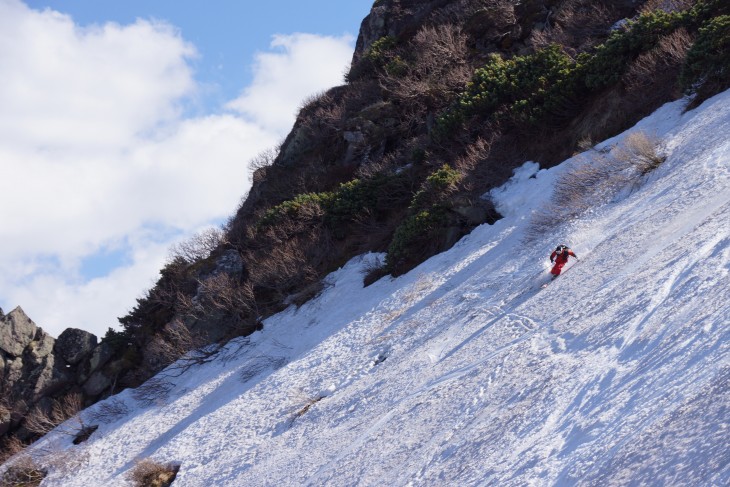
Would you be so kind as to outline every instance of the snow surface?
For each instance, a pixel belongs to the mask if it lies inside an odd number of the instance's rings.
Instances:
[[[33,445],[31,452],[50,472],[42,486],[126,486],[129,472],[141,458],[181,464],[174,486],[325,485],[449,486],[638,485],[730,485],[730,370],[728,333],[730,321],[730,91],[685,114],[682,101],[666,105],[630,130],[656,134],[668,156],[666,162],[621,196],[527,244],[524,238],[533,211],[547,204],[555,180],[576,165],[590,163],[595,152],[583,154],[547,171],[528,161],[503,188],[491,192],[505,218],[491,226],[482,224],[448,251],[434,257],[406,275],[362,287],[362,268],[378,256],[362,255],[328,277],[329,286],[320,298],[267,319],[263,331],[230,343],[215,362],[199,366],[177,377],[172,369],[156,378],[161,387],[150,404],[128,390],[83,412],[85,423],[106,404],[126,405],[128,413],[109,417],[85,444],[72,445],[70,436],[58,430]],[[568,243],[581,259],[567,273],[546,287],[549,254],[556,243]],[[624,134],[600,144],[607,151],[623,142]]]

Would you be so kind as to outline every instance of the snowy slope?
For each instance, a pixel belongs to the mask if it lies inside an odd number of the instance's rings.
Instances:
[[[124,486],[135,461],[145,458],[182,465],[173,486],[314,485],[455,485],[730,485],[730,304],[730,91],[682,115],[683,102],[668,104],[634,128],[660,137],[669,158],[636,188],[528,245],[523,238],[532,211],[545,205],[556,177],[591,158],[587,153],[547,171],[527,162],[506,186],[493,194],[506,217],[492,226],[482,225],[449,250],[398,279],[386,278],[363,290],[361,270],[373,254],[356,259],[329,277],[330,287],[316,300],[268,319],[262,332],[230,343],[219,360],[176,377],[163,375],[153,405],[127,391],[82,413],[86,421],[106,403],[125,404],[129,411],[102,424],[87,442],[74,446],[64,432],[52,433],[32,447],[37,460],[51,469],[42,486]],[[569,243],[581,260],[546,288],[549,251],[558,243]],[[607,150],[620,143],[623,135],[602,144]]]

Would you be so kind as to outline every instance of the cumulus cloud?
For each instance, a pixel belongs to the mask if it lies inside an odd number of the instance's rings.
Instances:
[[[223,110],[202,117],[184,117],[183,105],[196,98],[200,86],[191,67],[197,51],[170,24],[140,20],[131,25],[105,24],[81,29],[70,17],[51,10],[35,11],[18,0],[0,0],[0,107],[0,172],[4,178],[0,198],[0,301],[6,312],[18,304],[40,325],[55,335],[70,325],[100,334],[135,305],[135,301],[154,281],[172,242],[231,215],[249,186],[247,162],[262,150],[273,146],[290,130],[297,107],[306,96],[339,83],[352,51],[352,39],[299,34],[274,37],[270,52],[258,53],[254,63],[254,82]],[[102,276],[89,277],[81,270],[84,262],[103,251],[124,254],[124,259]]]
[[[228,108],[235,111],[248,118],[256,121],[268,130],[283,131],[291,128],[296,109],[304,98],[326,87],[330,87],[343,80],[345,69],[351,59],[353,38],[349,36],[337,37],[326,37],[300,33],[291,35],[276,35],[271,45],[273,52],[265,52],[257,54],[254,68],[258,74],[252,84],[246,88],[238,98],[228,103]]]

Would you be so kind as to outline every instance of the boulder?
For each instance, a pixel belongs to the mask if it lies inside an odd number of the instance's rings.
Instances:
[[[88,396],[96,396],[100,394],[112,385],[112,381],[105,375],[101,371],[97,371],[91,375],[89,379],[84,383],[83,388],[84,393]]]
[[[95,348],[89,361],[90,366],[89,369],[91,373],[95,371],[106,364],[110,360],[114,354],[113,350],[110,346],[103,342]]]
[[[0,318],[0,349],[12,356],[17,357],[21,356],[26,347],[32,342],[36,334],[37,328],[20,307],[16,307],[14,310]]]
[[[69,364],[75,365],[91,354],[94,349],[97,345],[97,336],[83,330],[72,328],[65,329],[55,342],[54,351],[64,360]]]
[[[45,359],[40,367],[35,368],[27,374],[28,379],[34,383],[32,400],[37,401],[45,396],[49,396],[57,392],[70,383],[69,377],[63,369],[59,368],[53,355],[49,355]]]

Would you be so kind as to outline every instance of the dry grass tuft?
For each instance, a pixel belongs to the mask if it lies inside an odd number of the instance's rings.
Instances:
[[[150,459],[145,459],[138,462],[134,468],[129,474],[129,478],[133,483],[135,487],[169,487],[175,479],[181,465],[170,463],[163,464]]]
[[[15,436],[4,436],[0,441],[0,465],[4,463],[17,454],[24,450],[27,445]]]
[[[609,153],[593,152],[591,163],[582,163],[564,175],[555,185],[551,199],[547,205],[534,213],[526,232],[526,241],[533,241],[563,223],[574,219],[586,212],[609,202],[622,190],[635,188],[645,175],[657,168],[666,158],[661,152],[659,139],[642,132],[635,132],[628,135],[620,146],[616,147]]]
[[[47,470],[41,467],[29,456],[25,455],[13,462],[0,478],[0,487],[34,487],[39,485],[47,475]]]
[[[34,406],[25,418],[24,425],[29,431],[38,435],[44,435],[74,416],[77,418],[78,425],[69,431],[64,432],[75,436],[78,431],[85,426],[77,414],[83,409],[84,405],[82,394],[73,393],[65,396],[60,399],[54,399],[50,409],[44,408],[39,405]]]
[[[622,164],[638,172],[641,176],[645,175],[659,167],[666,160],[666,156],[662,153],[659,140],[656,136],[647,134],[643,132],[633,132],[627,136],[623,145],[618,147],[614,157],[621,160]]]

